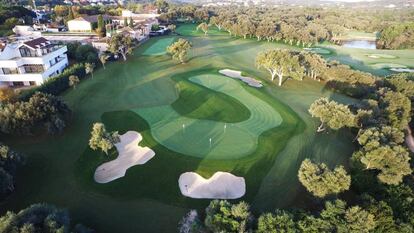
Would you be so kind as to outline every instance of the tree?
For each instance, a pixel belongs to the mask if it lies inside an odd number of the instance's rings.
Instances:
[[[93,74],[95,66],[95,64],[93,63],[86,63],[85,66],[85,70],[86,74],[91,74],[91,75],[93,79]]]
[[[381,97],[379,103],[379,108],[383,109],[384,115],[387,120],[392,127],[400,129],[405,129],[408,125],[411,120],[411,102],[404,94],[387,90],[380,90]]]
[[[259,53],[256,59],[256,65],[259,69],[262,68],[266,69],[271,75],[272,82],[276,76],[278,76],[279,82],[278,86],[282,86],[283,78],[286,76],[296,79],[303,79],[303,69],[299,63],[299,57],[295,55],[292,56],[291,51],[284,49],[275,49]]]
[[[311,215],[306,215],[301,219],[299,220],[297,224],[298,226],[299,232],[304,233],[331,233],[332,231],[331,227],[328,221],[321,219],[322,218],[317,218]]]
[[[370,151],[378,148],[382,146],[387,146],[387,145],[392,147],[400,145],[404,143],[404,139],[405,135],[400,129],[394,128],[390,126],[385,126],[381,125],[383,126],[366,128],[360,132],[357,139],[359,143],[364,151]]]
[[[132,28],[134,27],[134,21],[132,17],[130,17],[129,20],[129,25],[128,26]]]
[[[109,56],[105,54],[101,54],[99,57],[101,63],[104,69],[106,69],[105,65],[107,61],[107,60],[109,57]]]
[[[376,222],[375,224],[374,216],[367,211],[358,206],[347,208],[345,202],[341,200],[336,200],[333,202],[329,201],[325,203],[325,209],[321,211],[320,215],[323,220],[329,222],[331,230],[330,232],[338,232],[361,233],[367,233],[374,229]]]
[[[354,206],[350,208],[345,212],[345,219],[347,223],[348,232],[360,233],[369,232],[375,227],[375,220],[374,218],[375,216],[364,210],[360,207],[358,206]]]
[[[108,151],[113,148],[114,144],[119,142],[119,137],[118,132],[114,132],[108,133],[103,123],[94,123],[91,133],[91,137],[89,141],[89,145],[91,149],[95,150],[100,149],[106,154],[108,154]]]
[[[209,18],[209,11],[205,8],[201,8],[197,9],[194,13],[194,16],[195,20],[199,21],[197,22],[203,22],[201,21],[207,22]]]
[[[52,205],[46,204],[34,204],[25,209],[22,210],[17,213],[9,211],[7,213],[0,217],[0,232],[5,233],[11,233],[20,232],[24,233],[45,232],[56,233],[61,232],[82,232],[76,229],[88,229],[79,225],[71,231],[70,226],[70,217],[68,211],[58,208]],[[92,232],[89,230],[87,231],[81,231],[84,232]]]
[[[179,223],[179,233],[187,233],[204,232],[203,229],[202,223],[199,218],[198,214],[196,210],[192,210],[186,214]]]
[[[69,76],[69,86],[73,87],[75,90],[77,85],[80,81],[78,77],[79,76],[74,75],[70,75],[72,76]]]
[[[305,52],[301,52],[299,56],[301,65],[305,68],[305,73],[306,71],[307,76],[315,80],[323,75],[327,69],[327,65],[325,60],[319,55],[314,53]]]
[[[185,58],[187,55],[189,50],[192,46],[192,44],[188,41],[184,39],[180,38],[178,41],[172,44],[168,47],[167,48],[167,52],[172,55],[172,58],[178,60],[182,63],[185,63]]]
[[[121,54],[125,62],[127,59],[127,55],[131,54],[132,52],[132,47],[133,43],[132,42],[132,38],[129,36],[125,36],[121,34],[116,34],[112,36],[109,42],[109,51],[115,54]]]
[[[227,232],[231,233],[242,232],[246,232],[250,223],[251,219],[251,214],[249,210],[249,206],[246,202],[241,202],[237,204],[231,204],[225,200],[215,200],[209,203],[211,204],[207,207],[206,212],[205,225],[210,231],[215,232]]]
[[[16,98],[16,94],[12,88],[8,88],[7,87],[3,88],[0,88],[0,102],[13,102]]]
[[[387,145],[385,146],[381,146],[365,153],[361,153],[356,156],[360,160],[362,164],[364,164],[366,169],[370,170],[371,169],[379,170],[378,179],[383,183],[391,185],[396,185],[401,183],[404,176],[411,174],[412,172],[409,161],[410,161],[410,157],[408,151],[404,147],[400,146],[392,146]]]
[[[207,34],[209,29],[209,25],[206,23],[204,22],[200,24],[197,26],[197,31],[201,29],[204,33],[206,36]]]
[[[105,24],[103,18],[104,17],[100,14],[97,19],[98,20],[97,25],[97,31],[100,37],[104,37],[106,32],[105,28]]]
[[[162,13],[167,12],[167,10],[169,6],[168,2],[167,2],[164,0],[156,0],[155,3],[156,8],[157,6],[158,12],[158,13]]]
[[[124,19],[123,25],[125,28],[128,24],[128,20],[125,16]]]
[[[281,210],[276,210],[274,214],[272,213],[267,213],[260,216],[258,220],[258,228],[256,232],[257,233],[296,233],[297,231],[293,217],[291,214],[285,211]]]
[[[75,18],[74,15],[73,9],[70,5],[70,7],[68,7],[68,14],[67,21],[73,20]]]
[[[176,25],[172,24],[170,24],[169,26],[168,24],[168,28],[171,32],[175,32],[176,28]]]
[[[82,45],[78,43],[70,43],[68,47],[68,55],[69,59],[73,59],[77,62],[86,63],[94,63],[98,61],[98,53],[97,49],[93,47],[94,46],[88,44]]]
[[[243,36],[244,39],[246,39],[248,35],[254,35],[255,33],[255,26],[250,19],[249,19],[245,17],[241,16],[241,19],[240,19],[238,24],[240,28],[240,35]]]
[[[347,105],[340,104],[334,101],[330,101],[326,98],[321,98],[312,103],[309,109],[309,113],[314,117],[320,118],[321,123],[316,132],[321,132],[325,130],[327,126],[333,130],[337,130],[344,127],[355,127],[357,122],[357,118],[350,110]]]
[[[220,31],[221,31],[223,22],[223,18],[219,16],[213,16],[210,18],[210,22],[208,22],[212,25],[215,25],[219,30]]]
[[[315,196],[322,198],[328,195],[333,194],[337,194],[341,192],[349,189],[351,182],[351,177],[347,173],[343,166],[336,167],[334,170],[330,170],[325,163],[315,164],[310,159],[305,159],[300,166],[298,174],[299,180],[306,188],[310,192]]]
[[[23,134],[30,135],[33,128],[40,128],[40,126],[52,126],[51,128],[47,127],[47,129],[55,129],[59,131],[47,131],[50,133],[56,133],[61,130],[63,130],[62,123],[64,123],[67,116],[69,115],[70,111],[69,107],[61,100],[57,97],[39,92],[34,93],[28,101],[20,101],[13,103],[8,103],[0,106],[0,131],[6,134]],[[59,122],[59,125],[54,124]]]

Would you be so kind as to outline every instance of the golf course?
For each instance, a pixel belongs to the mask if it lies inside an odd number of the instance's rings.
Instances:
[[[92,78],[83,81],[74,89],[68,90],[61,96],[73,111],[70,123],[62,134],[55,136],[41,135],[36,137],[24,136],[11,136],[3,139],[5,143],[26,155],[27,161],[18,174],[16,190],[5,202],[0,204],[0,212],[22,209],[32,203],[49,202],[68,209],[75,222],[85,222],[98,232],[173,232],[181,218],[191,209],[203,210],[211,200],[191,198],[182,194],[178,181],[181,175],[191,172],[208,179],[218,172],[225,172],[245,181],[245,194],[236,200],[249,201],[253,212],[269,211],[278,208],[302,208],[311,203],[312,196],[300,185],[297,174],[302,161],[306,158],[332,166],[346,164],[354,150],[353,136],[348,128],[321,134],[316,132],[319,122],[308,113],[309,106],[319,97],[327,97],[340,103],[349,104],[359,101],[326,88],[323,83],[308,79],[299,80],[286,80],[281,87],[271,81],[269,73],[256,67],[255,58],[259,52],[274,48],[302,49],[287,44],[230,37],[227,33],[211,29],[208,35],[197,31],[195,24],[185,24],[177,27],[177,35],[154,37],[137,47],[126,61],[109,62],[105,68],[96,69]],[[151,149],[155,153],[144,163],[129,167],[124,176],[108,182],[97,183],[93,178],[98,167],[117,158],[119,153],[113,148],[108,155],[89,148],[88,143],[92,126],[96,122],[103,122],[109,131],[118,131],[121,136],[133,130],[140,147]],[[369,51],[325,45],[312,50],[328,59],[338,60],[355,68],[381,75],[391,74],[390,68],[413,68],[414,62],[410,51]],[[194,45],[185,64],[179,64],[166,53],[166,48],[180,38],[184,38]],[[225,69],[239,71],[246,77],[256,79],[262,83],[262,87],[250,86],[241,80],[229,77],[219,73]],[[402,66],[386,66],[392,63]]]

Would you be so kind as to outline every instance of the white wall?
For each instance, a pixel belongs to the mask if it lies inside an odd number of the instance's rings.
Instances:
[[[69,31],[74,32],[91,32],[92,30],[92,25],[88,21],[72,20],[70,21],[68,21],[68,27]]]

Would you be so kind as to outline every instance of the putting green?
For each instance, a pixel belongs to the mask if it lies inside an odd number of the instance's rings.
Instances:
[[[189,78],[189,81],[213,90],[224,93],[240,101],[251,113],[250,117],[244,121],[236,123],[227,123],[209,120],[195,119],[182,116],[178,113],[169,105],[146,108],[135,109],[134,111],[144,118],[149,124],[151,128],[151,133],[158,142],[171,150],[184,154],[197,157],[213,159],[231,159],[240,158],[252,153],[256,149],[258,142],[258,137],[265,131],[278,126],[282,123],[282,118],[279,113],[265,102],[250,93],[245,89],[235,80],[219,75],[203,74]]]
[[[143,52],[142,55],[144,55],[157,56],[166,54],[166,48],[174,42],[175,38],[171,37],[172,38],[164,38],[157,41]]]

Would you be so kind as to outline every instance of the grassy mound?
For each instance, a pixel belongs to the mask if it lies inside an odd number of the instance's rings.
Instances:
[[[142,53],[142,55],[157,56],[166,54],[166,48],[170,45],[175,41],[175,38],[171,37],[167,38],[164,38],[160,39],[153,44]]]

